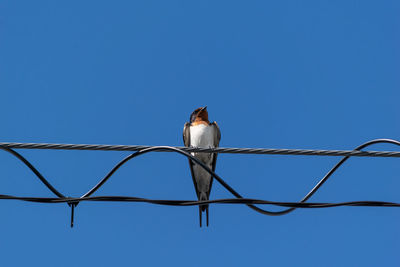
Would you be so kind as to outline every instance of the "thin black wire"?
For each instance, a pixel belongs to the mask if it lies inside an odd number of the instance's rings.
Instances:
[[[304,208],[323,208],[345,206],[356,206],[379,207],[400,207],[400,203],[379,201],[356,201],[333,203],[322,203],[318,202],[316,203],[282,202],[263,200],[259,199],[243,198],[217,199],[205,201],[187,200],[173,200],[151,199],[128,196],[99,196],[91,197],[73,198],[69,197],[65,198],[55,198],[33,197],[23,197],[7,195],[0,195],[0,199],[5,200],[15,200],[39,203],[46,203],[50,204],[61,203],[69,203],[79,201],[106,202],[126,202],[149,203],[158,205],[177,206],[195,206],[207,204],[243,204],[247,205],[251,204],[264,205],[271,205],[283,207]]]
[[[237,198],[243,198],[242,196],[226,183],[223,179],[195,157],[188,153],[179,149],[172,147],[161,146],[159,147],[155,147],[147,148],[130,155],[117,164],[99,183],[85,194],[81,197],[86,197],[91,195],[107,181],[119,168],[130,160],[140,155],[151,152],[160,151],[174,151],[187,157],[204,168],[208,172],[224,187]],[[329,178],[350,156],[346,156],[337,163],[317,184],[314,188],[309,191],[306,195],[299,203],[303,203],[309,199]],[[286,214],[291,212],[296,208],[291,208],[281,211],[270,211],[262,209],[251,204],[248,204],[249,207],[258,212],[266,215],[277,216]],[[398,145],[400,146],[400,142],[395,140],[387,139],[377,139],[365,143],[357,147],[355,150],[358,151],[368,146],[379,143],[388,143]]]
[[[350,158],[350,156],[345,156],[318,182],[314,188],[309,191],[305,197],[304,196],[300,202],[301,203],[303,203],[309,199],[331,176],[340,166]],[[387,143],[396,145],[400,146],[400,142],[396,140],[388,139],[376,139],[367,142],[355,148],[356,151],[360,151],[362,149],[374,144],[383,143]],[[294,210],[296,208],[290,208],[285,210],[277,212],[273,212],[277,215],[283,215],[288,213]]]
[[[26,165],[39,179],[43,184],[57,196],[61,198],[64,198],[65,196],[53,187],[44,177],[32,164],[21,155],[17,152],[9,148],[2,145],[0,145],[0,149],[12,154],[13,155]]]
[[[244,198],[230,186],[218,175],[209,168],[202,162],[198,159],[187,152],[173,147],[163,146],[153,147],[142,150],[130,155],[117,164],[99,183],[81,197],[86,197],[91,195],[105,183],[120,167],[130,160],[136,157],[150,152],[161,151],[173,151],[183,155],[190,159],[194,162],[198,164],[208,172],[224,187],[237,198]],[[267,211],[257,207],[249,203],[247,206],[260,213],[267,215],[277,215],[276,212]]]
[[[46,186],[56,195],[57,195],[62,202],[67,202],[72,208],[71,220],[73,220],[73,209],[79,202],[86,199],[102,186],[118,169],[130,160],[138,156],[151,152],[161,151],[166,152],[175,152],[185,156],[201,166],[208,172],[224,187],[238,199],[245,199],[231,187],[219,176],[199,160],[186,151],[180,148],[167,146],[147,147],[140,150],[128,156],[121,161],[96,185],[86,193],[79,198],[67,198],[59,192],[34,168],[32,164],[19,154],[10,148],[4,145],[4,143],[0,143],[0,149],[4,150],[14,155],[26,165],[42,182]],[[357,147],[355,150],[346,152],[348,154],[338,162],[317,184],[298,204],[301,205],[305,203],[326,181],[344,162],[352,156],[359,154],[360,150],[368,146],[379,143],[388,143],[398,145],[400,146],[400,142],[392,139],[377,139],[365,143]],[[247,206],[260,213],[267,215],[281,215],[289,213],[298,207],[294,205],[287,209],[282,211],[270,211],[262,209],[254,205],[262,202],[244,202],[240,204],[246,204]],[[197,151],[208,152],[207,149],[202,150],[196,149],[194,150]],[[391,154],[400,152],[387,152]],[[224,154],[229,152],[220,152]],[[210,150],[215,152],[218,150]],[[193,151],[190,148],[189,151]],[[337,204],[329,203],[333,205]]]
[[[326,156],[346,156],[369,157],[400,157],[400,151],[367,151],[345,150],[323,150],[301,149],[282,149],[260,148],[225,148],[221,147],[215,148],[198,148],[174,146],[172,147],[188,152],[197,152],[220,153],[247,154],[262,154],[285,155],[303,155]],[[140,151],[144,149],[152,148],[158,146],[128,145],[112,145],[68,144],[44,143],[25,143],[3,142],[0,145],[8,148],[19,149],[50,149],[73,150],[93,150],[116,151]],[[169,151],[164,151],[160,150],[160,152],[167,152]]]

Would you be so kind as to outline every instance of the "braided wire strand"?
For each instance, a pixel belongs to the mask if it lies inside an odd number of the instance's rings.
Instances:
[[[188,152],[198,152],[219,153],[242,154],[253,154],[276,155],[294,155],[317,156],[338,156],[373,157],[400,157],[400,151],[368,151],[346,150],[326,150],[304,149],[284,149],[262,148],[225,148],[221,147],[215,148],[199,148],[175,146],[169,146]],[[69,150],[90,150],[113,151],[138,151],[150,148],[157,147],[159,146],[131,145],[109,145],[87,144],[68,144],[46,143],[24,143],[4,142],[0,142],[0,145],[7,148],[16,149],[46,149]],[[160,150],[160,152],[170,152],[166,150],[164,151]],[[382,140],[392,140],[390,139],[379,139]]]

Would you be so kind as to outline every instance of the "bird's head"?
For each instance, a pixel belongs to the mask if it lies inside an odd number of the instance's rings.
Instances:
[[[200,107],[193,111],[190,117],[190,123],[192,123],[196,121],[204,121],[208,122],[208,117],[207,106],[203,107]]]

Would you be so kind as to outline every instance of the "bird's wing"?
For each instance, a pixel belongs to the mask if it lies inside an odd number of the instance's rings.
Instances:
[[[214,120],[214,122],[210,124],[214,129],[214,147],[219,147],[219,144],[221,136],[220,130],[218,125]],[[212,167],[212,171],[216,172],[215,171],[216,167],[217,153],[214,153],[213,156]],[[211,190],[213,179],[213,177],[211,177],[211,179],[208,194],[207,198],[209,198],[209,195]]]
[[[183,138],[184,144],[186,147],[190,147],[190,123],[188,122],[186,123],[185,123],[183,131]],[[194,163],[189,159],[189,163],[191,174],[195,189],[196,193],[196,195],[199,199],[199,194],[197,186],[197,184],[194,173],[193,166]]]
[[[220,130],[218,125],[215,121],[210,125],[214,127],[214,143],[215,147],[219,147],[219,143],[221,138],[221,135]]]
[[[190,145],[190,123],[188,122],[186,122],[184,126],[183,133],[183,137],[184,145],[187,147],[191,146]]]

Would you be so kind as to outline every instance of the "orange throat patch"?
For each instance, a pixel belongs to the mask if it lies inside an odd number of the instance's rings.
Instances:
[[[191,125],[194,126],[202,124],[207,125],[209,125],[209,121],[205,121],[198,118],[198,120],[197,118],[194,122],[193,121]]]

